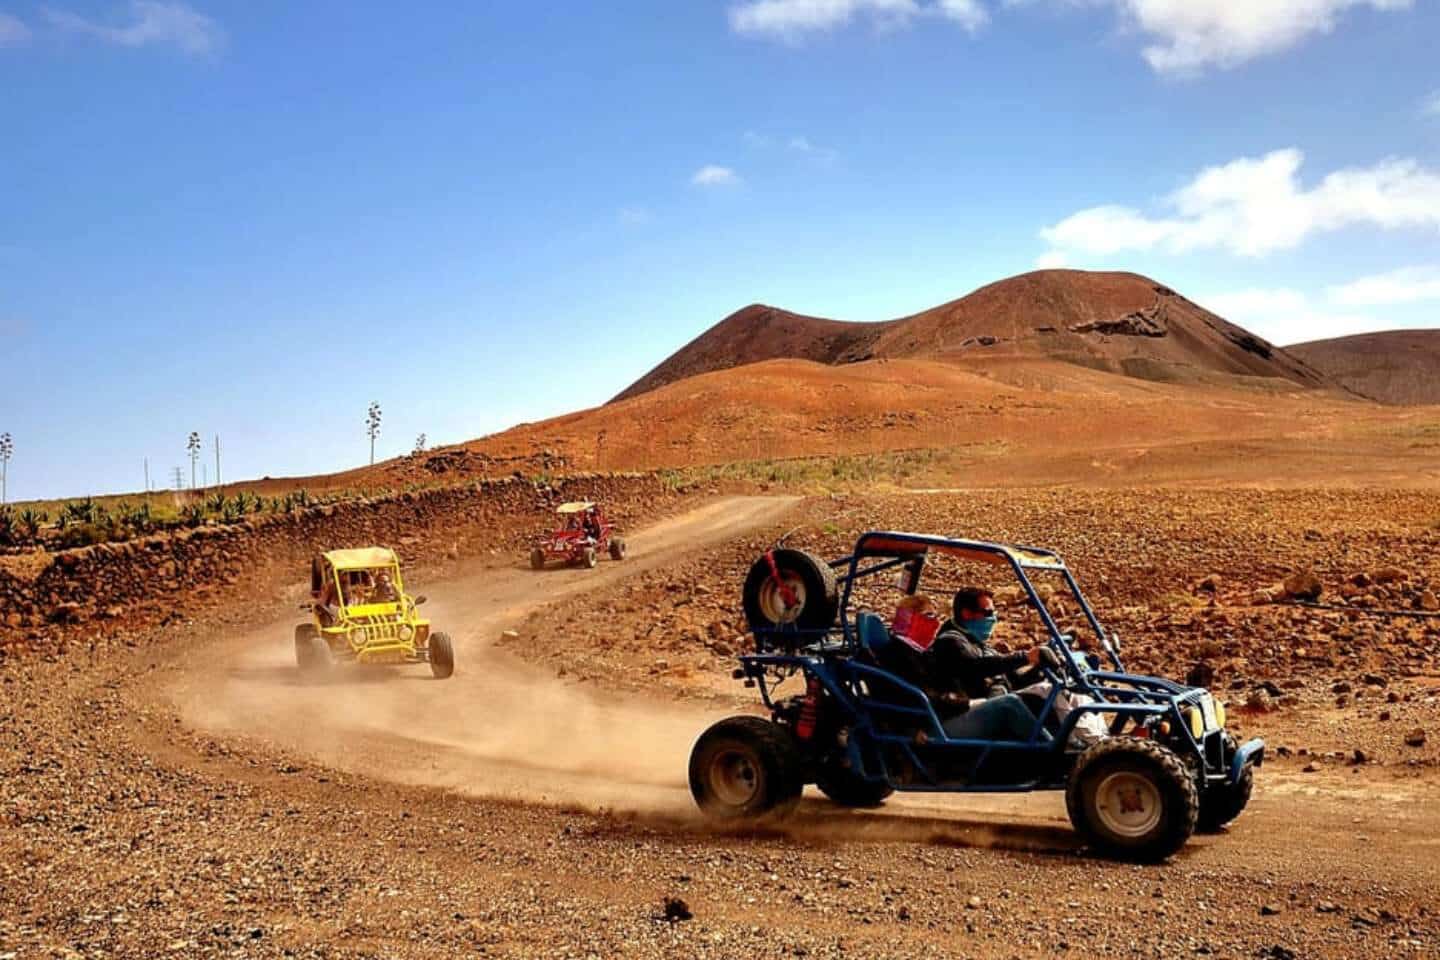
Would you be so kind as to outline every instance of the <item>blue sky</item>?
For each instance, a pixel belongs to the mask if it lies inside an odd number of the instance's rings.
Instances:
[[[757,300],[847,320],[886,319],[951,299],[992,280],[1048,263],[1146,272],[1280,343],[1380,327],[1439,326],[1440,288],[1440,10],[1423,0],[625,0],[609,3],[390,3],[267,0],[0,0],[0,431],[12,433],[11,499],[140,488],[143,456],[158,477],[184,461],[187,433],[222,434],[228,478],[325,472],[365,462],[364,408],[377,399],[386,411],[379,453],[407,453],[419,432],[442,444],[602,402],[732,309]]]

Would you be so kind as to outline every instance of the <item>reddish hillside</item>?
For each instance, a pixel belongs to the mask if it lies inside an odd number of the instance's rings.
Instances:
[[[1440,329],[1391,331],[1309,342],[1286,348],[1288,352],[1302,359],[1333,380],[1359,394],[1388,404],[1440,404]]]
[[[1024,274],[988,285],[960,299],[902,319],[877,323],[848,323],[799,315],[756,304],[734,313],[681,349],[615,398],[626,399],[698,374],[771,359],[804,359],[833,365],[869,359],[932,358],[977,355],[1059,360],[1148,380],[1191,381],[1213,374],[1281,378],[1306,386],[1323,385],[1325,378],[1302,361],[1155,282],[1137,274],[1052,270]]]

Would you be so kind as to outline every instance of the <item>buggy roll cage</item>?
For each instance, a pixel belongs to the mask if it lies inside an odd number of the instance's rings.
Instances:
[[[1120,733],[1127,721],[1162,715],[1172,716],[1179,734],[1201,759],[1207,780],[1234,779],[1249,759],[1249,751],[1237,752],[1227,771],[1216,730],[1195,737],[1184,711],[1199,710],[1206,693],[1159,677],[1126,674],[1118,652],[1064,561],[1053,551],[1041,548],[894,531],[871,531],[861,535],[850,555],[829,562],[839,586],[838,640],[831,639],[836,627],[810,631],[788,626],[755,631],[756,653],[742,655],[737,676],[758,687],[766,707],[775,710],[772,687],[799,670],[855,714],[883,712],[912,718],[936,746],[982,747],[977,768],[996,747],[1062,751],[1081,716],[1092,713],[1112,714],[1111,733]],[[852,659],[864,649],[850,614],[854,585],[858,580],[900,567],[907,571],[900,588],[907,596],[916,594],[930,552],[1010,569],[1043,623],[1049,647],[1059,655],[1061,676],[1042,666],[1053,686],[1028,740],[1001,742],[948,738],[929,698],[920,688],[885,669]],[[1112,670],[1097,669],[1069,646],[1069,637],[1061,632],[1026,571],[1058,573],[1097,637]],[[1093,702],[1073,707],[1051,745],[1039,740],[1045,718],[1050,715],[1062,687],[1087,695]],[[914,705],[878,698],[866,689],[866,679],[882,682]],[[871,731],[871,736],[901,748],[923,770],[908,738]],[[847,661],[843,672],[828,668],[837,660]]]
[[[851,600],[856,581],[891,569],[905,568],[906,575],[901,588],[906,595],[914,595],[919,589],[924,567],[931,552],[996,566],[1008,566],[1044,625],[1050,643],[1059,653],[1069,679],[1085,688],[1085,671],[1076,663],[1063,634],[1025,571],[1047,571],[1059,574],[1100,642],[1110,664],[1117,672],[1124,669],[1117,650],[1065,563],[1055,552],[1041,548],[891,531],[871,531],[860,536],[852,554],[829,562],[841,591],[839,599],[839,644],[829,642],[834,628],[809,631],[786,627],[756,632],[757,645],[762,652],[767,646],[823,652],[859,651],[860,643],[851,615]]]

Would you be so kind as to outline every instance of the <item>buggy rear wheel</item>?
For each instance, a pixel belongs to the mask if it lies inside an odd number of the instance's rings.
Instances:
[[[1199,798],[1193,778],[1177,754],[1155,742],[1128,737],[1116,737],[1099,742],[1082,754],[1071,774],[1066,792],[1067,811],[1077,831],[1098,851],[1119,858],[1143,862],[1160,862],[1181,849],[1195,830],[1199,809]]]
[[[689,780],[692,796],[705,815],[724,820],[752,820],[767,816],[782,816],[790,811],[799,800],[802,789],[799,757],[791,732],[773,722],[752,716],[739,716],[720,721],[705,731],[696,742],[689,761]]]
[[[452,641],[448,634],[442,632],[432,634],[429,639],[427,647],[427,656],[433,675],[436,679],[443,679],[448,678],[454,673],[454,654]]]
[[[852,771],[833,763],[823,766],[817,773],[816,784],[819,790],[835,803],[845,807],[864,808],[879,807],[895,790],[885,781],[873,781],[862,778]]]
[[[1197,830],[1206,833],[1217,832],[1240,816],[1251,798],[1254,786],[1254,767],[1246,764],[1236,782],[1204,787],[1200,794],[1200,805]],[[1223,736],[1223,746],[1222,755],[1227,766],[1238,748],[1234,739],[1227,731]]]
[[[530,565],[533,570],[541,570],[545,565],[545,554],[542,548],[534,547],[530,554]]]
[[[309,676],[321,676],[328,673],[333,664],[333,658],[330,648],[313,623],[306,623],[295,626],[294,641],[297,668],[303,674]]]
[[[823,630],[833,625],[838,608],[838,592],[834,572],[828,563],[807,552],[787,549],[777,549],[755,561],[748,574],[742,592],[742,604],[751,631],[772,630],[786,627],[805,630]],[[773,572],[770,561],[773,557]]]
[[[586,547],[582,558],[582,562],[585,567],[592,569],[596,567],[598,563],[598,554],[594,547]]]
[[[627,545],[623,538],[613,537],[609,542],[609,554],[612,560],[618,561],[624,559],[627,549]]]

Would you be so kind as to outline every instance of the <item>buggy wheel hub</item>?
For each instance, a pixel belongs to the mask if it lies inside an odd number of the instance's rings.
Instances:
[[[1162,800],[1159,790],[1149,778],[1130,772],[1115,772],[1104,778],[1097,787],[1095,797],[1096,815],[1105,829],[1116,835],[1131,838],[1143,836],[1157,826],[1162,816]]]
[[[797,576],[790,574],[782,574],[780,579],[785,587],[773,577],[767,580],[759,590],[758,601],[762,613],[771,623],[780,624],[793,622],[805,607],[806,593],[804,582]],[[794,601],[793,606],[786,602],[787,590]]]
[[[738,750],[725,750],[716,754],[711,761],[709,772],[710,785],[714,796],[727,806],[743,807],[754,799],[760,789],[761,777],[755,758],[747,752]]]

